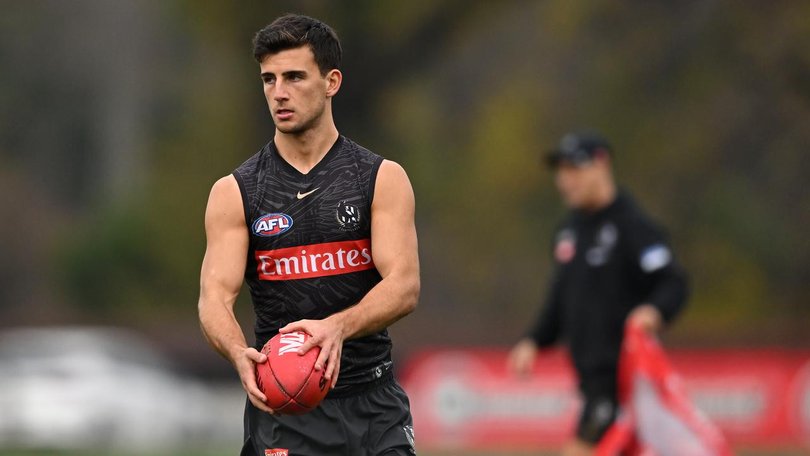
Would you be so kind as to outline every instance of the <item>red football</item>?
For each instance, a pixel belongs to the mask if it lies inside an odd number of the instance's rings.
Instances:
[[[298,350],[305,341],[311,337],[305,332],[293,332],[285,334],[277,334],[264,345],[262,351],[267,357],[267,362],[257,365],[257,385],[267,398],[266,404],[278,413],[296,415],[305,413],[313,409],[323,400],[329,389],[322,371],[315,371],[314,365],[320,351],[320,347],[314,347],[303,355],[298,355]]]

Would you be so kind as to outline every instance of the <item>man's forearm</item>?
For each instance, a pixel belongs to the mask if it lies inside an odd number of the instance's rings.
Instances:
[[[344,339],[351,339],[365,336],[381,331],[414,310],[418,301],[420,286],[418,277],[408,276],[389,276],[381,281],[367,293],[365,297],[356,305],[328,317],[336,319],[344,330]]]
[[[199,306],[199,318],[202,331],[211,346],[224,357],[233,363],[236,353],[243,350],[248,346],[244,335],[232,312],[228,310],[225,306],[207,302],[201,299]]]

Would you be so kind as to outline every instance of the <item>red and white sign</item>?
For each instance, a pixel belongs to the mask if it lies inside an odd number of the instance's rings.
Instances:
[[[292,280],[337,275],[367,270],[375,267],[371,253],[371,244],[370,239],[315,244],[270,250],[256,250],[255,254],[259,279],[268,281],[279,280]]]
[[[572,369],[563,351],[550,351],[539,356],[532,376],[523,380],[506,371],[506,350],[488,349],[429,349],[412,357],[403,370],[402,380],[411,400],[415,431],[421,449],[519,449],[556,448],[571,437],[578,417],[580,404]],[[760,350],[669,350],[667,354],[673,368],[683,380],[683,389],[691,402],[721,431],[732,446],[762,448],[810,446],[810,352],[778,349]]]
[[[796,435],[800,436],[803,444],[810,449],[810,360],[808,360],[799,370],[789,390],[788,402],[794,406],[787,409],[788,419],[791,428]]]
[[[562,443],[571,432],[578,409],[574,379],[567,361],[559,351],[544,358],[542,375],[533,375],[524,379],[513,378],[507,371],[504,352],[492,350],[438,350],[424,353],[412,359],[404,376],[404,384],[411,400],[415,431],[421,448],[515,448]]]

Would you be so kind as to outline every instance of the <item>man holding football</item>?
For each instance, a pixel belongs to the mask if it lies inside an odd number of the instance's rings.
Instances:
[[[671,322],[681,310],[687,297],[686,277],[674,258],[670,245],[663,233],[636,204],[626,192],[617,188],[612,173],[613,150],[600,134],[584,132],[564,135],[558,147],[547,155],[547,163],[555,172],[555,182],[564,202],[572,210],[556,230],[553,250],[554,268],[543,307],[535,323],[510,352],[509,365],[514,372],[523,376],[531,370],[539,348],[548,347],[561,340],[566,340],[579,381],[579,388],[584,400],[575,438],[565,449],[564,455],[589,455],[615,419],[617,410],[617,368],[624,327],[628,320],[649,332],[656,332],[665,324]]]
[[[259,63],[262,86],[276,130],[273,140],[229,175],[217,181],[211,190],[205,217],[207,246],[202,266],[199,311],[201,327],[210,344],[234,365],[248,397],[245,414],[245,437],[241,456],[289,455],[415,455],[409,400],[392,375],[391,340],[386,328],[416,308],[420,286],[413,190],[403,167],[374,154],[338,133],[332,115],[332,98],[338,93],[343,78],[339,68],[342,51],[336,33],[325,23],[302,15],[285,15],[258,32],[254,39],[254,56]],[[322,370],[332,389],[318,408],[299,416],[277,414],[265,404],[266,397],[256,385],[256,365],[267,360],[258,350],[275,334],[302,331],[312,336],[297,350],[302,355],[315,346],[321,347],[314,369]],[[249,285],[255,313],[255,345],[248,345],[232,308],[244,280]]]

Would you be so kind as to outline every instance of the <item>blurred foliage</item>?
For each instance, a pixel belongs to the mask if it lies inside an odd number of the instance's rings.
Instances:
[[[178,334],[195,334],[199,266],[204,250],[203,216],[209,186],[259,149],[273,134],[250,49],[251,34],[280,14],[292,10],[321,18],[338,30],[344,49],[344,84],[334,104],[340,132],[406,167],[415,187],[423,282],[421,308],[394,329],[405,348],[437,343],[512,343],[538,310],[550,264],[548,248],[553,227],[563,214],[548,173],[538,159],[565,131],[588,126],[602,130],[616,145],[618,178],[669,231],[694,283],[692,305],[672,336],[681,343],[806,344],[810,274],[810,194],[807,190],[810,101],[810,3],[785,1],[762,2],[458,1],[221,1],[121,2],[6,1],[0,25],[0,183],[14,222],[2,227],[4,260],[0,272],[0,319],[4,324],[88,320],[174,328]],[[248,319],[251,307],[243,292],[239,311]]]

